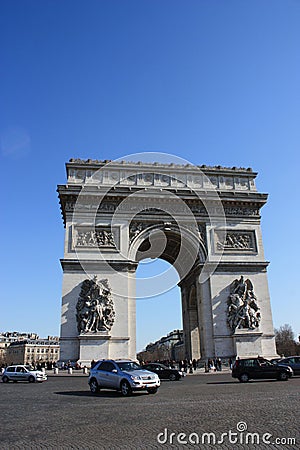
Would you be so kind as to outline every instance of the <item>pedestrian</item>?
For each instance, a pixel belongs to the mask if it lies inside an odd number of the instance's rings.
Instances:
[[[215,364],[213,359],[209,359],[209,369],[215,372],[216,370]]]
[[[183,368],[185,373],[187,373],[188,367],[188,362],[185,358],[183,361]]]
[[[208,372],[211,370],[212,365],[212,361],[209,357],[207,364]]]

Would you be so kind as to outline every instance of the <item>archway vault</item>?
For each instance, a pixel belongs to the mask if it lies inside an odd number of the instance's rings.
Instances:
[[[169,223],[161,224],[145,224],[145,228],[134,238],[130,244],[128,254],[128,259],[138,262],[146,258],[160,258],[171,264],[177,271],[181,280],[183,280],[197,264],[204,264],[207,254],[203,240],[196,234],[184,227],[178,227]]]

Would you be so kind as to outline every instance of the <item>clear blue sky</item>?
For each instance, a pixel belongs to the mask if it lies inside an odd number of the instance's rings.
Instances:
[[[1,236],[2,265],[0,330],[36,331],[42,336],[59,334],[62,273],[59,260],[63,255],[64,232],[55,186],[65,182],[65,163],[71,157],[113,159],[131,153],[147,151],[169,152],[199,164],[252,167],[259,172],[257,183],[259,191],[270,193],[269,202],[263,209],[262,223],[266,257],[269,262],[269,283],[275,327],[288,322],[300,334],[299,291],[297,286],[300,252],[299,241],[300,45],[300,2],[295,0],[194,1],[160,0],[42,0],[2,0],[0,6],[0,78]],[[181,325],[179,294],[175,292],[160,300],[161,313],[157,319],[153,305],[159,299],[138,302],[138,348]]]

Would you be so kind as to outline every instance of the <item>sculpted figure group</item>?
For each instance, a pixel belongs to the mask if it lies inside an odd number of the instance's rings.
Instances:
[[[218,250],[227,250],[238,249],[243,250],[243,249],[247,250],[251,250],[253,246],[250,234],[242,233],[231,233],[227,232],[225,242],[221,241],[217,242],[217,246]]]
[[[81,247],[107,246],[114,247],[115,243],[113,233],[105,230],[93,230],[89,231],[82,231],[78,232],[77,240],[76,242],[76,246]]]
[[[107,280],[102,280],[98,283],[96,275],[93,280],[88,279],[83,282],[80,295],[76,307],[76,315],[78,332],[81,333],[91,332],[108,331],[110,330],[114,322],[115,315],[112,298],[111,297],[111,291]]]
[[[256,297],[253,291],[253,285],[249,279],[245,280],[243,276],[238,281],[237,279],[231,284],[230,294],[227,302],[228,306],[228,322],[229,326],[233,332],[237,329],[245,328],[250,329],[254,329],[258,327],[260,322],[261,317]]]

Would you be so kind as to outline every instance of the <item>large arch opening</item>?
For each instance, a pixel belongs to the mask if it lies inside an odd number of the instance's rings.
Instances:
[[[148,344],[154,343],[174,330],[182,330],[182,315],[181,292],[177,284],[179,281],[179,275],[170,263],[158,258],[156,259],[145,259],[140,262],[136,274],[137,280],[141,281],[137,283],[136,300],[137,345],[137,351],[138,353],[144,350]],[[162,278],[158,282],[157,288],[161,293],[151,297],[144,297],[145,293],[143,287],[143,280],[154,279],[159,275],[169,270],[174,271],[173,276],[176,284],[165,292],[165,285]]]
[[[196,267],[205,259],[204,248],[198,236],[188,230],[179,230],[177,226],[169,224],[149,226],[132,241],[130,251],[131,259],[139,263],[136,275],[136,286],[137,348],[138,353],[148,344],[161,338],[177,330],[184,330],[173,339],[164,339],[158,343],[163,347],[164,343],[168,346],[177,343],[178,347],[176,352],[165,352],[169,357],[162,358],[163,353],[156,353],[153,359],[182,359],[201,359],[199,315],[199,292],[196,287],[198,274]]]

